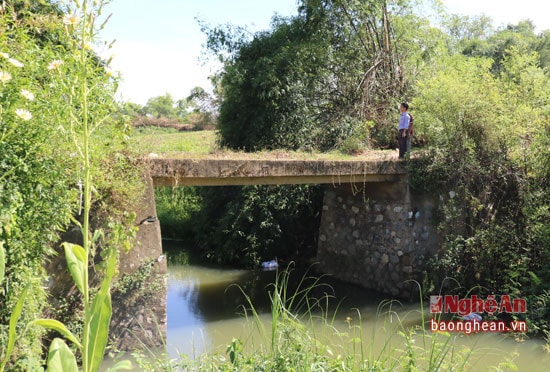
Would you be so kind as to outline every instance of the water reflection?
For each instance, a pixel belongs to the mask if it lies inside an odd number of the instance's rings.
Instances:
[[[228,343],[235,337],[246,341],[255,338],[261,342],[259,333],[243,317],[243,308],[247,303],[242,291],[248,294],[260,314],[260,318],[267,326],[270,321],[269,284],[274,282],[277,272],[252,271],[206,266],[191,259],[190,265],[169,265],[167,313],[168,321],[167,347],[170,357],[174,358],[180,353],[195,356],[204,352],[215,350],[223,354]],[[326,293],[336,296],[331,303],[331,309],[338,309],[334,324],[336,329],[347,330],[349,325],[345,322],[347,317],[351,317],[353,322],[358,322],[358,310],[361,314],[364,333],[363,340],[369,344],[381,343],[373,348],[381,349],[389,328],[395,328],[399,324],[398,319],[406,327],[422,323],[418,304],[406,304],[394,307],[397,311],[394,319],[389,319],[387,324],[381,324],[377,312],[379,303],[384,299],[380,294],[351,285],[325,278],[312,295],[319,297]],[[547,371],[546,365],[550,365],[550,356],[542,350],[542,340],[529,340],[520,344],[499,334],[486,333],[457,337],[457,343],[468,347],[476,352],[469,361],[473,371],[486,371],[491,365],[495,366],[507,357],[513,358],[520,371]],[[302,279],[303,271],[295,269],[289,289],[290,294]],[[392,347],[402,349],[404,340],[394,336]]]

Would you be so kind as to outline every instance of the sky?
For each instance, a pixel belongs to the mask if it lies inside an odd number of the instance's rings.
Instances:
[[[251,32],[268,29],[273,15],[291,16],[297,14],[297,0],[112,0],[105,11],[113,14],[99,37],[108,42],[115,40],[113,48],[103,56],[113,58],[111,67],[121,74],[122,82],[119,88],[119,99],[144,105],[149,98],[163,95],[169,92],[175,100],[187,97],[191,89],[197,86],[209,89],[210,85],[207,77],[213,73],[213,67],[206,66],[199,61],[205,40],[205,35],[201,32],[197,18],[210,25],[230,24],[247,27]],[[448,12],[466,15],[484,14],[493,18],[495,27],[525,19],[532,19],[538,31],[550,29],[550,2],[541,0],[442,0]]]

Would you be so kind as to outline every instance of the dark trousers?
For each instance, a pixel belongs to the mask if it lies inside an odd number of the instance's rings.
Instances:
[[[399,158],[404,158],[404,156],[407,150],[408,132],[406,129],[400,129],[398,132],[398,142],[399,154]],[[407,133],[405,137],[403,137],[403,132]]]

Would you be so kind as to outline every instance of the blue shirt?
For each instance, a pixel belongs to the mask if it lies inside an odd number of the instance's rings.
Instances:
[[[402,112],[399,121],[398,130],[404,129],[408,129],[410,121],[410,118],[407,112],[405,111],[406,112]]]

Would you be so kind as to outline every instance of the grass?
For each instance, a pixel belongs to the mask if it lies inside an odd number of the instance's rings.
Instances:
[[[178,158],[191,158],[240,159],[246,160],[251,159],[304,160],[326,160],[343,161],[364,160],[368,158],[396,158],[395,151],[369,151],[356,155],[348,155],[338,151],[333,151],[325,153],[278,150],[250,153],[220,149],[217,143],[217,131],[212,130],[198,131],[180,131],[170,128],[149,127],[135,128],[130,140],[130,146],[136,153],[145,155],[156,154],[161,157]]]
[[[177,153],[184,153],[198,155],[203,155],[208,154],[216,150],[216,131],[180,131],[170,128],[144,127],[134,129],[130,142],[130,147],[138,153],[143,154],[158,153],[156,154]]]
[[[381,302],[376,316],[378,320],[370,331],[364,328],[359,310],[353,320],[347,317],[345,326],[336,322],[338,309],[329,311],[329,302],[334,300],[329,286],[320,284],[319,278],[304,276],[296,288],[289,288],[289,278],[293,269],[287,269],[278,273],[277,280],[269,289],[271,301],[271,314],[268,322],[257,312],[244,291],[242,292],[249,301],[244,311],[251,335],[243,340],[236,338],[230,339],[224,353],[211,352],[196,356],[192,359],[184,354],[177,360],[162,362],[157,370],[212,371],[271,371],[275,372],[296,371],[332,371],[336,372],[371,371],[467,371],[471,368],[470,359],[476,353],[470,348],[455,345],[456,336],[445,333],[433,333],[426,327],[422,302],[413,315],[422,319],[421,323],[412,325],[391,308],[399,304],[393,301]],[[325,296],[313,296],[321,289]],[[507,363],[499,367],[513,367]]]

